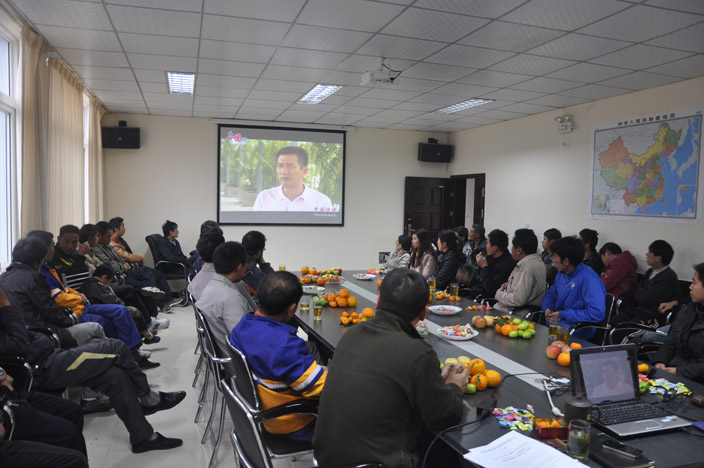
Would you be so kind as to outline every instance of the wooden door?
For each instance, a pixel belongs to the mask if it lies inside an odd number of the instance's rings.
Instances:
[[[452,221],[450,214],[452,210],[451,202],[452,182],[450,178],[438,178],[406,177],[405,182],[404,224],[403,233],[410,235],[417,230],[422,228],[430,231],[431,238],[437,238],[437,233],[444,228],[453,227],[448,224]]]

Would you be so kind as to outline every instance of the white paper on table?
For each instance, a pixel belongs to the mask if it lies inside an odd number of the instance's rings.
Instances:
[[[486,468],[515,468],[519,466],[523,468],[566,468],[577,467],[584,468],[582,464],[576,460],[541,442],[521,434],[517,431],[511,431],[487,445],[471,449],[464,457],[471,462]]]

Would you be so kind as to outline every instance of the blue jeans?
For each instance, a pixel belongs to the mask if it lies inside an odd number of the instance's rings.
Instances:
[[[657,332],[647,332],[643,335],[642,340],[643,341],[659,343],[664,343],[667,336],[669,332],[671,325],[667,325],[657,329]]]
[[[90,304],[85,307],[84,313],[80,317],[79,322],[96,322],[102,324],[106,337],[115,338],[125,343],[128,348],[132,348],[141,344],[142,341],[134,321],[128,309],[122,305],[108,304]]]

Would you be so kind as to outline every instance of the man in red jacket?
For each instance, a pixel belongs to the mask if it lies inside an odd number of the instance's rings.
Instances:
[[[605,268],[602,278],[607,292],[612,294],[617,301],[619,297],[632,295],[635,290],[637,282],[637,261],[629,251],[622,251],[621,247],[617,244],[609,241],[600,248],[599,253],[604,264]]]

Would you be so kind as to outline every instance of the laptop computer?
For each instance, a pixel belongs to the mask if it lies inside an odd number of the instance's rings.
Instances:
[[[572,395],[586,397],[599,409],[592,412],[593,423],[606,432],[618,437],[627,437],[675,429],[691,425],[690,421],[667,412],[640,399],[636,349],[635,344],[583,348],[571,351]]]

